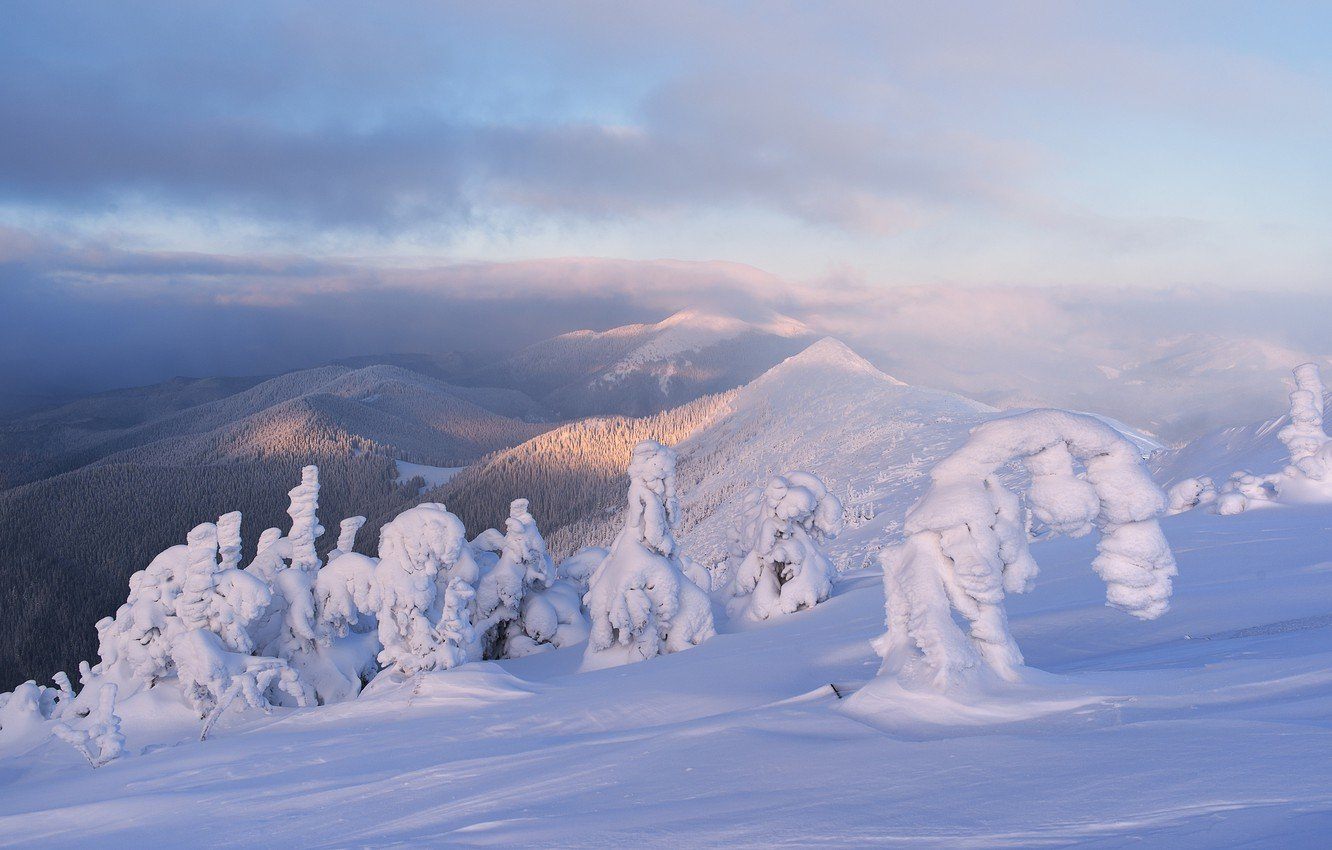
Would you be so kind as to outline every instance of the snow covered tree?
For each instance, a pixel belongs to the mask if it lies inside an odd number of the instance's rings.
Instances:
[[[104,618],[97,623],[99,662],[92,673],[121,685],[122,696],[128,696],[174,674],[172,643],[185,629],[177,615],[177,600],[190,565],[190,552],[187,546],[176,545],[162,552],[145,569],[132,574],[129,583],[130,589],[127,601],[118,608],[114,617]]]
[[[123,754],[125,740],[120,728],[121,720],[114,712],[118,686],[112,682],[98,686],[98,706],[88,715],[86,723],[76,727],[70,722],[59,723],[52,729],[55,736],[66,742],[83,755],[94,769],[103,766]]]
[[[219,561],[218,532],[220,527],[204,522],[187,535],[187,565],[181,591],[176,600],[176,612],[183,630],[205,629],[217,635],[229,651],[247,654],[255,648],[249,627],[268,611],[272,595],[264,582],[234,567],[226,568]],[[238,534],[240,514],[228,514],[224,519],[233,517]],[[236,563],[230,552],[226,560]]]
[[[1023,659],[1009,631],[1003,603],[1005,593],[1029,590],[1038,570],[1028,547],[1028,521],[1018,497],[1003,486],[998,473],[1016,459],[1028,470],[1027,511],[1053,533],[1076,536],[1100,529],[1098,554],[1091,565],[1107,584],[1107,604],[1143,619],[1157,618],[1167,610],[1176,563],[1155,519],[1165,510],[1164,495],[1150,478],[1134,445],[1095,418],[1054,410],[1039,410],[985,422],[973,429],[967,443],[932,469],[930,487],[908,512],[904,528],[906,542],[882,552],[888,632],[875,644],[884,660],[880,675],[950,687],[977,670],[989,669],[1004,680],[1018,680]],[[971,624],[965,635],[952,618],[955,610]],[[1074,461],[1083,465],[1084,475],[1075,473]]]
[[[380,530],[379,562],[374,574],[378,598],[378,632],[383,648],[379,654],[379,663],[401,675],[454,667],[481,654],[473,631],[475,590],[480,571],[460,520],[439,503],[424,503],[399,514]]]
[[[1290,393],[1289,423],[1279,431],[1278,436],[1289,452],[1289,463],[1281,472],[1259,475],[1243,470],[1235,472],[1222,486],[1212,510],[1219,515],[1235,515],[1243,512],[1255,503],[1278,501],[1283,502],[1326,502],[1332,499],[1332,441],[1324,431],[1324,388],[1317,364],[1305,363],[1293,369],[1297,389]]]
[[[775,614],[790,613],[816,605],[830,597],[838,573],[820,550],[817,543],[842,531],[843,505],[815,475],[796,471],[783,476],[774,476],[762,490],[755,489],[747,496],[740,526],[734,536],[726,595],[730,598],[727,609],[731,615],[763,620]]]
[[[222,570],[239,568],[242,554],[242,539],[241,535],[242,515],[240,511],[234,511],[219,517],[217,525],[217,534]]]
[[[268,617],[258,630],[262,639],[259,644],[262,655],[281,659],[298,672],[305,685],[307,699],[326,700],[319,686],[328,665],[319,657],[318,644],[319,635],[314,587],[321,562],[316,552],[316,541],[325,531],[318,521],[319,471],[317,465],[303,467],[301,483],[290,491],[288,513],[292,521],[290,533],[262,548],[249,568],[269,582],[273,598]],[[344,677],[334,674],[335,687]]]
[[[224,703],[229,704],[228,689],[244,690],[249,704],[267,709],[270,699],[289,697],[298,705],[307,701],[295,673],[284,660],[250,656],[255,646],[252,629],[267,614],[272,600],[268,584],[249,572],[224,565],[238,560],[240,514],[227,514],[218,524],[202,523],[189,532],[186,546],[175,546],[160,554],[147,569],[131,577],[129,598],[114,616],[98,623],[101,662],[85,676],[85,684],[119,684],[130,695],[166,680],[174,681],[201,717],[207,718]],[[219,526],[227,529],[228,546],[223,560],[219,560]]]
[[[1329,439],[1324,430],[1324,388],[1318,366],[1312,363],[1305,363],[1293,369],[1297,388],[1290,394],[1290,423],[1281,430],[1278,436],[1288,449],[1292,469],[1310,480],[1323,481],[1328,475],[1331,457],[1326,449]]]
[[[179,636],[173,644],[173,656],[182,693],[204,721],[200,739],[206,738],[213,725],[239,695],[249,707],[270,711],[275,695],[284,695],[294,704],[302,707],[309,704],[308,686],[303,683],[297,673],[283,659],[247,655],[228,650],[218,635],[205,629],[193,629]]]
[[[511,503],[504,535],[490,529],[473,541],[473,547],[480,550],[478,557],[488,556],[477,591],[478,627],[486,658],[519,657],[554,648],[573,645],[587,639],[588,629],[581,605],[582,588],[567,579],[557,579],[546,545],[529,510],[527,499],[518,499]]]
[[[526,499],[517,499],[511,503],[498,558],[483,574],[477,587],[477,630],[483,642],[484,658],[506,658],[509,631],[522,634],[521,620],[523,601],[530,592],[547,589],[553,580],[553,565]]]
[[[327,557],[330,562],[342,554],[353,552],[357,534],[367,521],[366,516],[354,516],[343,519],[340,524],[340,531],[336,547]]]
[[[715,634],[709,596],[683,574],[673,533],[680,512],[675,492],[675,452],[654,441],[642,441],[634,447],[628,472],[630,481],[625,524],[606,557],[591,577],[584,600],[592,623],[584,667],[592,669],[639,661],[699,644]]]
[[[324,704],[353,698],[379,670],[377,658],[382,647],[379,640],[376,616],[380,603],[376,580],[377,560],[348,550],[333,558],[316,574],[314,590],[316,616],[317,650],[322,659],[323,672],[316,686],[317,696]]]

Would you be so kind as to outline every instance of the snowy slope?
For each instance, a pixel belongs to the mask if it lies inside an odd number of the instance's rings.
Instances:
[[[842,547],[842,566],[858,566],[867,555],[894,538],[905,510],[923,489],[928,468],[963,442],[971,426],[996,413],[992,408],[951,393],[909,386],[883,373],[839,341],[828,337],[781,363],[736,393],[729,414],[680,445],[680,493],[685,516],[681,540],[693,556],[710,563],[724,555],[727,536],[746,489],[765,483],[771,475],[800,469],[819,475],[852,512],[860,511],[864,518],[853,517]]]
[[[1044,684],[1065,706],[1041,715],[1008,704],[1009,720],[959,726],[902,721],[889,712],[872,726],[846,715],[831,687],[854,692],[878,667],[867,641],[882,630],[882,592],[873,571],[849,577],[832,600],[811,611],[720,635],[697,649],[622,668],[574,675],[582,649],[428,675],[414,683],[378,685],[355,703],[228,719],[206,744],[194,740],[194,723],[163,704],[126,706],[130,755],[94,772],[60,741],[0,759],[0,844],[74,847],[185,843],[196,846],[849,847],[1319,847],[1332,829],[1332,568],[1327,549],[1332,519],[1326,507],[1282,508],[1225,518],[1195,512],[1164,521],[1181,566],[1173,612],[1146,625],[1104,607],[1087,539],[1035,545],[1043,573],[1031,595],[1009,600],[1013,631],[1032,665],[1050,673]]]

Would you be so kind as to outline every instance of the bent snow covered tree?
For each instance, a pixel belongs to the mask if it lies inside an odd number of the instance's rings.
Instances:
[[[880,675],[929,680],[944,689],[976,668],[987,667],[1005,680],[1016,681],[1024,659],[1010,634],[1003,602],[1005,594],[1029,590],[1039,569],[1028,548],[1028,514],[1056,534],[1079,536],[1099,528],[1098,554],[1091,564],[1107,585],[1107,604],[1143,619],[1155,619],[1167,610],[1176,563],[1156,520],[1165,507],[1163,494],[1149,476],[1134,445],[1095,418],[1054,410],[1038,410],[981,424],[973,430],[967,443],[932,469],[930,487],[907,513],[904,544],[882,552],[888,631],[875,645],[884,659]],[[1020,460],[1030,475],[1025,504],[999,480],[999,471]],[[952,617],[955,610],[971,624],[966,635]]]

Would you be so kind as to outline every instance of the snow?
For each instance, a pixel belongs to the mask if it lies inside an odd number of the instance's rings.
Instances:
[[[419,489],[422,494],[430,490],[443,486],[468,467],[443,467],[433,466],[400,460],[395,461],[398,473],[396,480],[398,484],[403,484],[415,477],[419,477],[426,483]]]
[[[989,718],[930,717],[945,704],[935,697],[900,697],[900,717],[873,727],[844,714],[831,687],[853,692],[878,666],[868,641],[881,630],[883,598],[873,572],[850,574],[831,600],[809,611],[718,637],[690,651],[612,670],[575,674],[579,648],[425,675],[416,683],[377,682],[359,700],[333,706],[222,718],[207,742],[162,705],[123,705],[126,755],[96,771],[64,743],[52,740],[25,758],[0,761],[0,842],[58,847],[162,843],[323,847],[374,845],[606,847],[1119,846],[1169,847],[1320,846],[1332,827],[1332,650],[1329,646],[1332,518],[1325,508],[1301,505],[1225,518],[1194,511],[1162,523],[1182,566],[1174,609],[1163,619],[1144,624],[1103,609],[1087,538],[1035,545],[1046,568],[1031,595],[1010,600],[1011,625],[1032,664],[1051,675],[1038,711],[1017,700],[994,705]]]

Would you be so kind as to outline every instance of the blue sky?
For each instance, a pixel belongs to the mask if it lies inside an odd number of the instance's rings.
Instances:
[[[1332,7],[1325,3],[695,3],[6,3],[0,31],[0,278],[11,315],[79,298],[110,303],[149,297],[218,308],[293,306],[385,290],[431,290],[450,303],[489,296],[463,286],[478,266],[502,264],[506,298],[590,298],[671,310],[702,296],[691,275],[676,290],[652,273],[637,291],[613,270],[572,283],[552,261],[580,257],[728,264],[718,283],[791,312],[818,312],[837,292],[886,293],[897,287],[1034,287],[1094,294],[1134,290],[1327,292],[1332,261],[1332,59]],[[583,310],[585,324],[603,325],[623,315]]]

